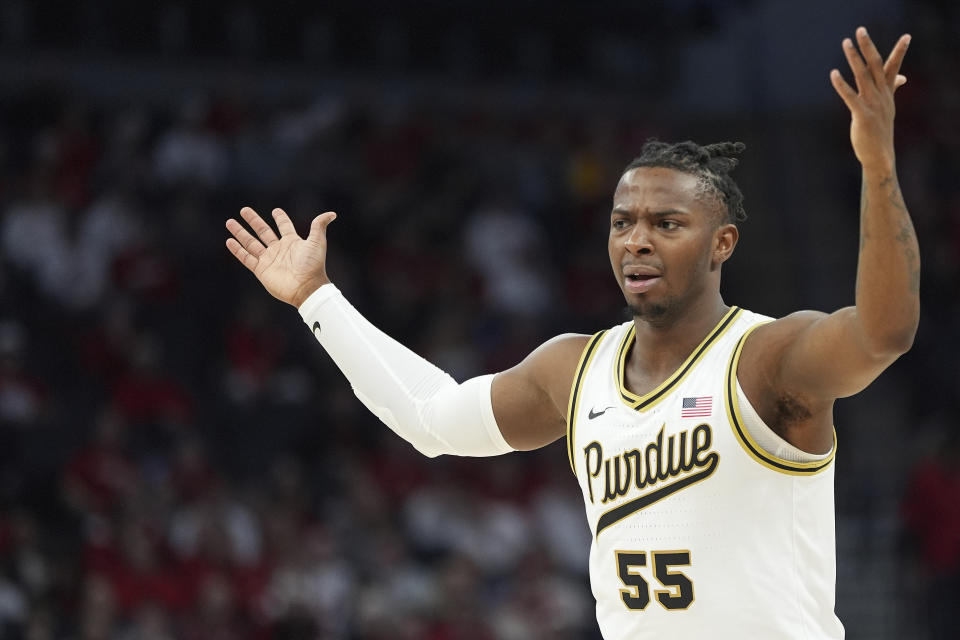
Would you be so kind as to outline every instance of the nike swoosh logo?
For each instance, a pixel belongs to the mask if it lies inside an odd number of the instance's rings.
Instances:
[[[609,406],[602,410],[603,411],[595,412],[592,408],[588,413],[588,419],[594,419],[604,414],[608,410],[614,408],[613,406]]]

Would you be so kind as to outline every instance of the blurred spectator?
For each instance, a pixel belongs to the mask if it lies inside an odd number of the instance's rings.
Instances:
[[[509,204],[492,203],[478,209],[471,218],[465,230],[466,253],[473,267],[477,269],[482,277],[487,306],[511,315],[530,316],[545,312],[554,300],[552,291],[558,284],[557,279],[549,276],[562,272],[547,256],[545,249],[546,232],[527,214]]]
[[[918,548],[926,591],[924,612],[928,618],[933,640],[945,640],[956,635],[956,622],[953,615],[953,606],[960,601],[960,433],[955,428],[948,440],[932,455],[920,461],[914,468],[903,506],[906,533],[915,539]]]
[[[108,287],[113,259],[130,248],[139,235],[133,215],[129,212],[130,200],[119,194],[112,194],[96,201],[87,212],[71,206],[55,194],[51,169],[39,164],[31,169],[26,178],[26,190],[23,198],[8,209],[0,228],[0,240],[4,252],[10,262],[31,275],[39,288],[53,303],[78,311],[88,309],[98,302]]]
[[[204,97],[194,96],[181,103],[177,122],[158,141],[154,155],[154,173],[160,184],[169,187],[197,185],[207,187],[214,187],[220,184],[226,175],[228,159],[223,143],[216,134],[207,127],[208,103]]]
[[[47,413],[48,393],[42,381],[27,370],[28,364],[25,360],[27,335],[24,327],[14,320],[0,320],[0,432],[13,428],[29,429],[40,424]]]
[[[200,439],[194,435],[187,434],[178,441],[171,465],[170,476],[170,481],[178,499],[182,503],[190,504],[200,500],[215,490],[215,482],[225,482],[219,478],[208,457],[204,446]]]
[[[590,546],[590,531],[582,516],[582,498],[575,487],[571,487],[560,478],[560,470],[553,466],[549,466],[555,475],[549,478],[532,498],[532,511],[537,532],[552,563],[570,575],[585,575],[588,570],[588,555],[580,551]]]
[[[134,245],[117,255],[112,264],[111,277],[118,291],[133,296],[139,301],[150,302],[160,305],[171,303],[181,291],[180,275],[174,256],[164,251],[161,245],[162,231],[154,225],[149,225],[143,234],[144,240],[142,244]]]
[[[3,571],[0,575],[0,632],[4,638],[19,636],[27,616],[29,600],[23,591],[18,582],[5,575],[7,571]]]
[[[169,427],[178,427],[192,422],[194,408],[192,396],[182,384],[162,368],[162,343],[154,335],[140,335],[130,355],[129,369],[113,385],[111,403],[133,427],[154,423],[159,423]]]
[[[205,491],[176,510],[171,517],[169,539],[172,550],[181,558],[196,557],[202,553],[214,557],[223,556],[227,566],[254,566],[259,562],[261,555],[261,537],[260,524],[251,510],[230,495],[229,490],[223,483],[211,482]]]
[[[227,359],[225,385],[228,397],[237,404],[248,404],[258,399],[261,393],[269,388],[269,384],[280,363],[280,357],[286,342],[284,334],[278,330],[271,321],[271,314],[266,305],[270,302],[261,296],[251,296],[247,298],[226,334]]]
[[[144,606],[155,602],[170,610],[181,611],[187,604],[187,594],[181,581],[170,564],[161,557],[163,551],[159,537],[142,522],[135,520],[125,520],[118,525],[116,542],[104,555],[100,566],[90,568],[103,572],[111,584],[121,611],[127,615],[135,614]],[[152,616],[147,615],[146,621],[154,620]]]
[[[207,576],[203,581],[194,599],[195,605],[193,613],[188,616],[180,636],[185,640],[242,640],[250,636],[249,623],[245,623],[239,614],[234,589],[227,577],[221,574],[215,573]]]
[[[95,135],[90,126],[88,114],[81,104],[72,104],[64,111],[53,134],[56,146],[55,152],[57,179],[57,193],[69,209],[81,209],[88,204],[91,196],[92,186],[91,178],[99,158],[100,150],[99,138]]]
[[[116,604],[112,587],[108,580],[101,575],[89,574],[81,586],[81,601],[79,607],[77,630],[74,635],[68,637],[77,640],[112,640],[115,636],[115,631],[117,627],[117,617]]]
[[[2,554],[10,575],[22,589],[22,593],[28,597],[31,603],[42,602],[52,592],[55,571],[49,551],[45,546],[42,536],[44,532],[36,515],[24,510],[17,510],[8,515],[3,527],[5,540],[2,549]]]
[[[264,594],[262,608],[267,617],[275,621],[281,621],[291,616],[308,615],[324,637],[335,638],[345,637],[352,625],[352,607],[356,585],[355,573],[345,559],[335,540],[325,530],[314,528],[306,531],[298,547],[289,549],[282,555]]]
[[[148,601],[138,608],[131,620],[121,631],[117,636],[117,640],[175,640],[176,636],[173,631],[169,615],[165,609],[157,603]]]
[[[128,298],[113,295],[98,309],[99,321],[78,336],[76,348],[84,370],[99,379],[102,384],[112,385],[127,371],[135,349],[139,340],[139,329],[135,322],[135,307]]]
[[[440,596],[436,621],[431,624],[425,637],[429,640],[494,640],[493,621],[484,612],[489,608],[489,603],[483,592],[483,583],[479,569],[468,557],[453,555],[442,565],[439,578],[439,590]]]
[[[104,407],[96,420],[90,442],[76,452],[66,465],[63,481],[63,497],[67,505],[80,515],[108,516],[127,498],[132,496],[139,481],[139,471],[126,450],[126,425],[122,417],[113,409]]]
[[[498,640],[542,640],[557,638],[581,638],[588,626],[585,622],[592,613],[594,604],[586,586],[582,583],[554,570],[550,565],[548,556],[539,552],[529,553],[517,566],[515,577],[511,580],[508,593],[504,594],[493,618]]]
[[[401,637],[422,637],[424,626],[436,609],[440,595],[435,577],[422,563],[418,563],[411,554],[405,539],[393,531],[385,530],[379,532],[370,550],[360,560],[365,570],[364,580],[356,598],[357,626],[366,637],[390,637],[391,629]]]

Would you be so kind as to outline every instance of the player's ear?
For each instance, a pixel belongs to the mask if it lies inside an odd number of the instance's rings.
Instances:
[[[733,224],[726,223],[719,226],[715,232],[714,236],[713,251],[713,262],[717,267],[730,258],[735,248],[739,238],[739,233],[737,227]]]

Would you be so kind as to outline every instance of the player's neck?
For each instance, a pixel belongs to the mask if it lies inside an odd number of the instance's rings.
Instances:
[[[665,372],[670,373],[680,365],[720,321],[729,310],[718,291],[712,295],[701,299],[689,305],[679,309],[668,318],[662,318],[652,321],[639,317],[634,318],[636,333],[635,342],[627,359],[627,367],[648,372]]]

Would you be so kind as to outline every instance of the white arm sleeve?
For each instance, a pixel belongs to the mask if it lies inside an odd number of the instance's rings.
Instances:
[[[433,457],[443,454],[467,456],[493,456],[513,451],[502,436],[493,413],[491,398],[492,375],[481,376],[459,384],[450,376],[377,329],[350,304],[333,284],[325,284],[308,297],[299,308],[300,314],[317,339],[350,382],[355,394],[365,406],[390,428],[426,456]]]

